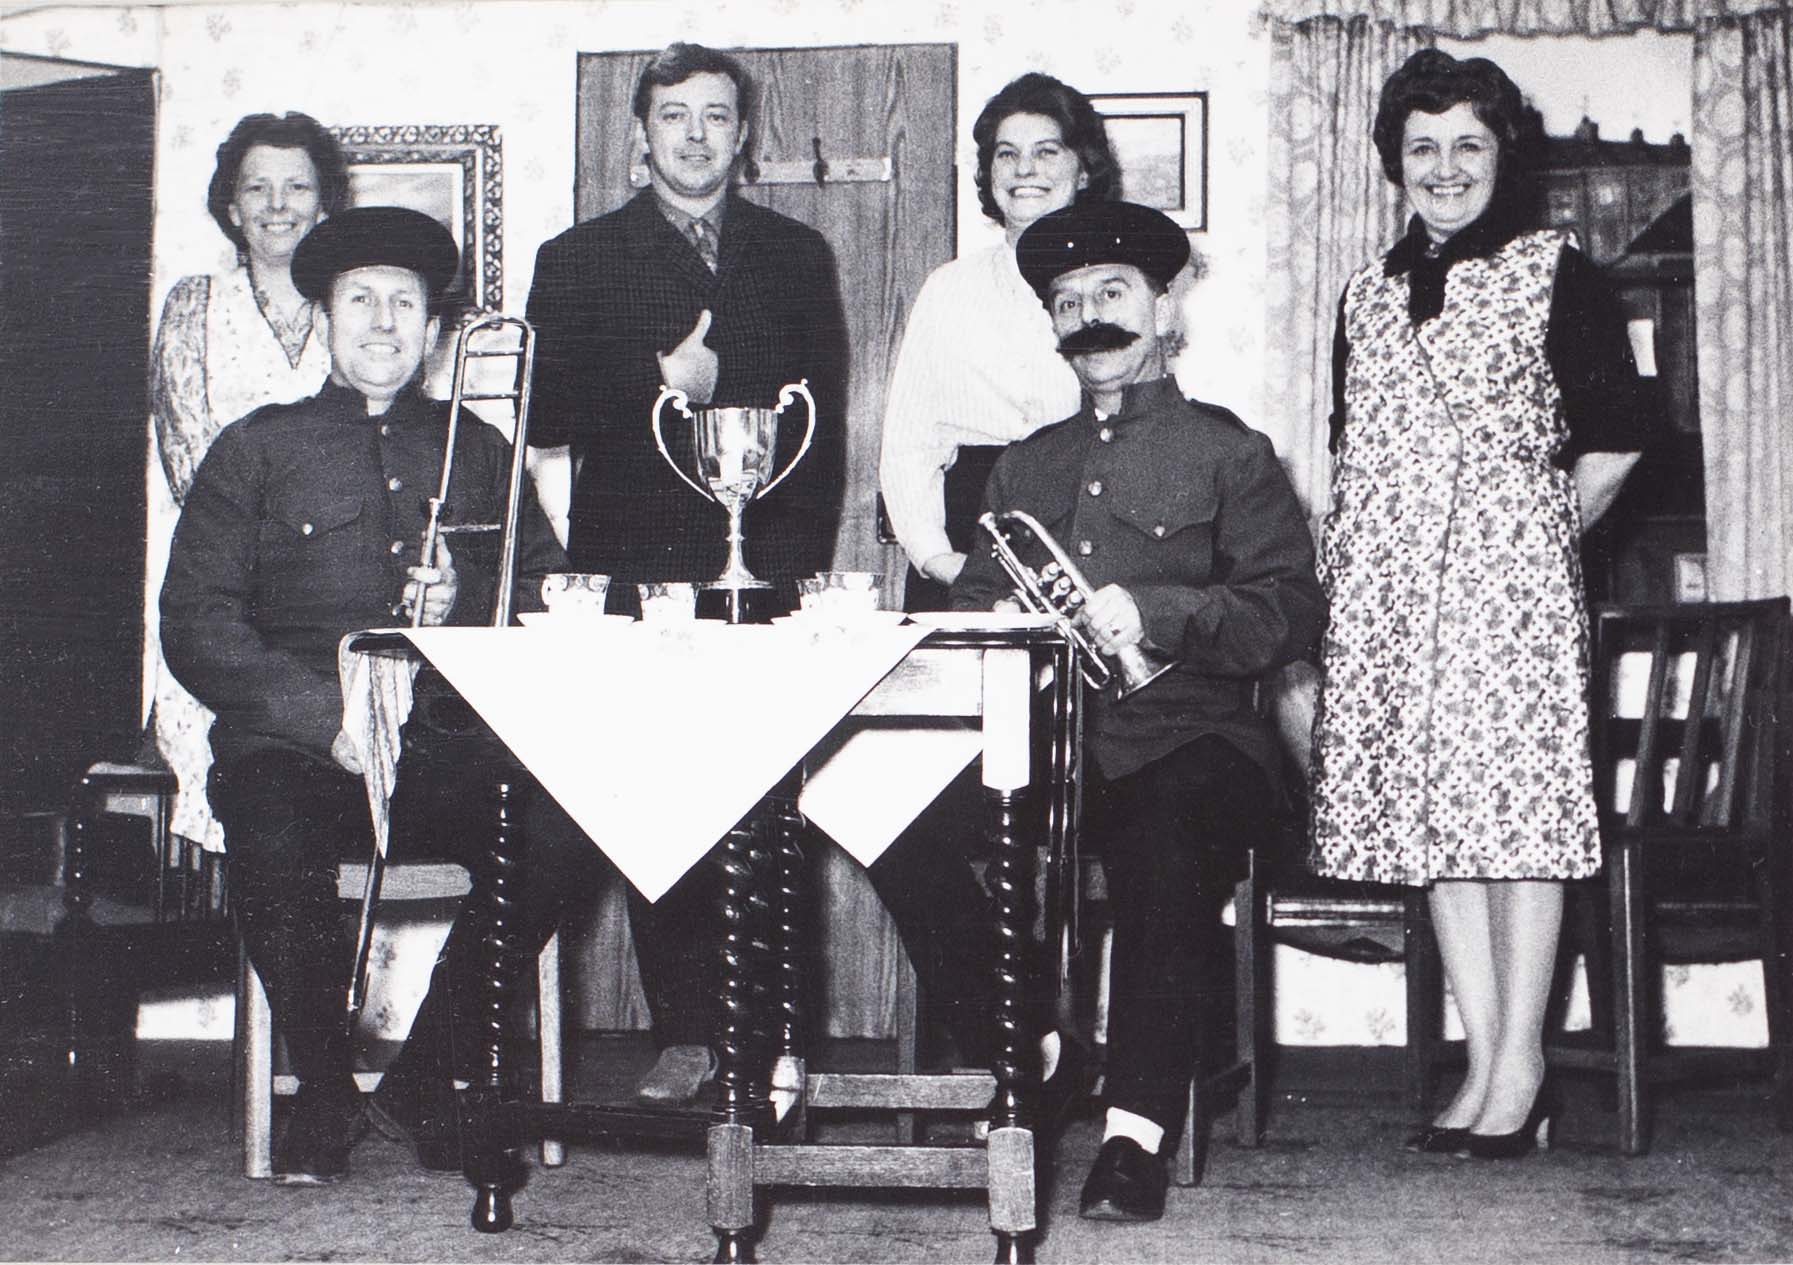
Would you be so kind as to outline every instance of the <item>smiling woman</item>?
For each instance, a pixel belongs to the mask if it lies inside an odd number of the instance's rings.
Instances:
[[[293,287],[290,258],[307,231],[343,205],[348,184],[345,163],[335,140],[316,120],[296,112],[281,116],[257,114],[244,117],[220,146],[206,201],[210,215],[237,250],[237,266],[222,273],[182,277],[167,295],[155,341],[151,367],[151,409],[157,451],[174,506],[183,504],[195,472],[216,435],[226,424],[264,404],[299,400],[319,389],[329,370],[329,354],[314,324],[314,307]],[[206,804],[205,783],[211,757],[206,737],[213,718],[169,673],[156,647],[152,728],[157,749],[179,780],[173,827],[178,834],[218,849],[223,836]],[[173,522],[165,517],[152,528],[151,556],[163,549]],[[157,621],[151,619],[145,631],[153,645],[157,640]]]
[[[1564,880],[1590,876],[1602,863],[1588,749],[1588,634],[1578,537],[1604,511],[1646,440],[1649,417],[1622,319],[1600,276],[1564,232],[1524,230],[1523,162],[1531,118],[1516,86],[1494,62],[1420,50],[1385,83],[1372,133],[1386,177],[1403,190],[1415,214],[1403,239],[1347,282],[1335,339],[1333,504],[1324,524],[1319,573],[1331,607],[1313,749],[1311,829],[1315,870],[1330,877],[1427,887],[1445,970],[1465,1030],[1469,1071],[1453,1099],[1406,1142],[1411,1151],[1511,1159],[1548,1144],[1554,1100],[1543,1078],[1542,1028],[1561,917]]]
[[[938,267],[922,286],[909,316],[890,384],[880,460],[880,482],[891,525],[911,564],[904,603],[909,610],[945,609],[946,593],[978,531],[974,524],[985,476],[1001,447],[1075,411],[1079,398],[1076,377],[1055,350],[1052,324],[1016,267],[1014,247],[1024,230],[1041,217],[1079,200],[1109,201],[1119,196],[1119,170],[1101,119],[1084,95],[1050,76],[1029,72],[1009,83],[987,103],[972,128],[978,156],[976,183],[983,212],[1004,228],[1004,243]]]

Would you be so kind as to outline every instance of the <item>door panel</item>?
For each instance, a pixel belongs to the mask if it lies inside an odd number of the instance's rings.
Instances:
[[[0,406],[0,614],[0,809],[31,809],[63,804],[76,774],[94,759],[128,759],[140,735],[140,671],[145,525],[145,442],[155,101],[153,72],[132,70],[0,93],[0,346],[8,372]]]
[[[820,230],[836,254],[850,345],[847,483],[835,555],[837,568],[883,571],[888,605],[896,606],[901,590],[903,555],[876,539],[877,466],[887,381],[906,313],[927,274],[954,254],[956,49],[949,45],[902,45],[855,48],[732,50],[759,87],[760,99],[750,152],[761,164],[813,163],[818,146],[824,160],[890,157],[894,177],[889,181],[743,184],[744,196]],[[858,865],[835,848],[825,847],[815,867],[827,927],[819,957],[831,1036],[887,1036],[893,989],[902,951],[893,927]],[[582,54],[579,67],[575,209],[581,221],[613,210],[634,195],[629,170],[637,158],[631,104],[636,81],[653,52]],[[631,1026],[646,1022],[639,1005],[615,1010],[629,966],[619,920],[606,913],[592,935],[592,950],[579,965],[591,976],[582,993],[582,1020],[596,1027]]]

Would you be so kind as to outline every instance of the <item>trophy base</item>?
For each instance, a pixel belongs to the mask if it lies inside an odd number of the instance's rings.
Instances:
[[[733,624],[767,624],[773,617],[789,613],[778,600],[770,584],[755,588],[738,588],[702,584],[697,595],[697,613],[699,618],[724,621]]]

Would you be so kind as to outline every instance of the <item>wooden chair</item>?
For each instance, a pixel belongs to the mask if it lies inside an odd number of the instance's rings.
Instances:
[[[170,826],[177,781],[169,771],[144,766],[103,762],[91,765],[80,778],[66,811],[46,814],[56,835],[63,914],[56,927],[58,970],[67,1018],[67,1060],[75,1102],[81,1111],[95,1110],[128,1096],[134,1071],[136,1012],[141,993],[154,989],[200,985],[227,978],[234,939],[228,918],[220,857],[175,834]],[[147,823],[147,848],[123,847],[114,827],[126,828],[133,819]]]
[[[1200,1182],[1200,1157],[1191,1147],[1200,1119],[1213,1117],[1203,1102],[1235,1095],[1235,1132],[1239,1146],[1254,1147],[1261,1143],[1274,1083],[1277,1048],[1274,1036],[1274,954],[1279,943],[1331,958],[1360,962],[1404,962],[1406,978],[1405,1100],[1415,1111],[1424,1111],[1436,1084],[1437,1070],[1461,1048],[1442,1039],[1442,970],[1421,889],[1321,879],[1307,872],[1295,843],[1305,821],[1298,812],[1285,821],[1281,838],[1250,851],[1247,871],[1234,896],[1235,1060],[1193,1082],[1183,1139],[1173,1160],[1172,1177],[1180,1185]]]
[[[1597,1032],[1612,1032],[1610,1047],[1592,1049],[1560,1041],[1547,1052],[1555,1066],[1611,1072],[1617,1079],[1620,1152],[1638,1156],[1649,1147],[1651,1088],[1661,1082],[1709,1073],[1766,1070],[1773,1076],[1775,1116],[1780,1129],[1793,1129],[1793,823],[1789,811],[1790,760],[1789,603],[1785,597],[1763,601],[1597,610],[1593,622],[1592,740],[1596,787],[1606,859],[1604,894],[1610,939],[1596,936],[1586,945]],[[1657,976],[1663,962],[1749,960],[1763,962],[1769,1045],[1767,1050],[1662,1049]],[[1604,1016],[1599,975],[1610,972],[1611,1019]]]
[[[241,955],[237,993],[237,1022],[245,1178],[262,1179],[272,1176],[272,1116],[274,1096],[295,1094],[299,1085],[295,1077],[275,1072],[272,1016],[263,983],[245,953]],[[379,904],[387,910],[407,904],[420,911],[434,904],[438,912],[449,914],[448,906],[466,896],[471,886],[467,871],[457,863],[420,861],[387,863],[382,879]],[[544,946],[537,960],[537,1011],[542,1102],[557,1103],[564,1101],[560,972],[560,938],[557,932]],[[338,870],[338,895],[345,901],[361,901],[367,880],[366,863],[342,863]],[[543,1165],[553,1167],[564,1163],[564,1144],[544,1137],[540,1146]],[[381,1073],[361,1070],[355,1077],[363,1093],[371,1093],[380,1085]]]

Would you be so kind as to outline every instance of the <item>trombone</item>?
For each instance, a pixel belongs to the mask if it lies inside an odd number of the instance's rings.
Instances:
[[[1113,666],[1097,649],[1078,619],[1094,589],[1051,534],[1032,515],[1016,510],[1001,513],[985,512],[978,523],[992,538],[992,552],[1013,583],[1018,598],[1033,612],[1055,618],[1060,631],[1077,651],[1080,669],[1088,685],[1101,692],[1118,679],[1117,701],[1131,696],[1174,667],[1176,661],[1141,643],[1121,648],[1113,657]],[[1018,531],[1030,534],[1049,555],[1049,560],[1037,571],[1024,562],[1015,547]]]
[[[426,523],[422,535],[419,566],[433,567],[439,539],[447,535],[498,533],[499,541],[496,586],[490,622],[494,628],[510,625],[517,563],[519,522],[526,471],[526,446],[536,331],[525,318],[490,312],[467,324],[458,336],[440,476],[436,494],[428,498]],[[515,417],[507,495],[501,523],[445,523],[463,402],[509,401]],[[385,869],[385,839],[375,838],[360,905],[355,954],[347,1001],[347,1020],[351,1032],[366,1000],[374,916]],[[514,361],[509,390],[471,389],[468,383],[469,363],[503,359]],[[420,585],[410,613],[411,627],[421,627],[424,585]]]

